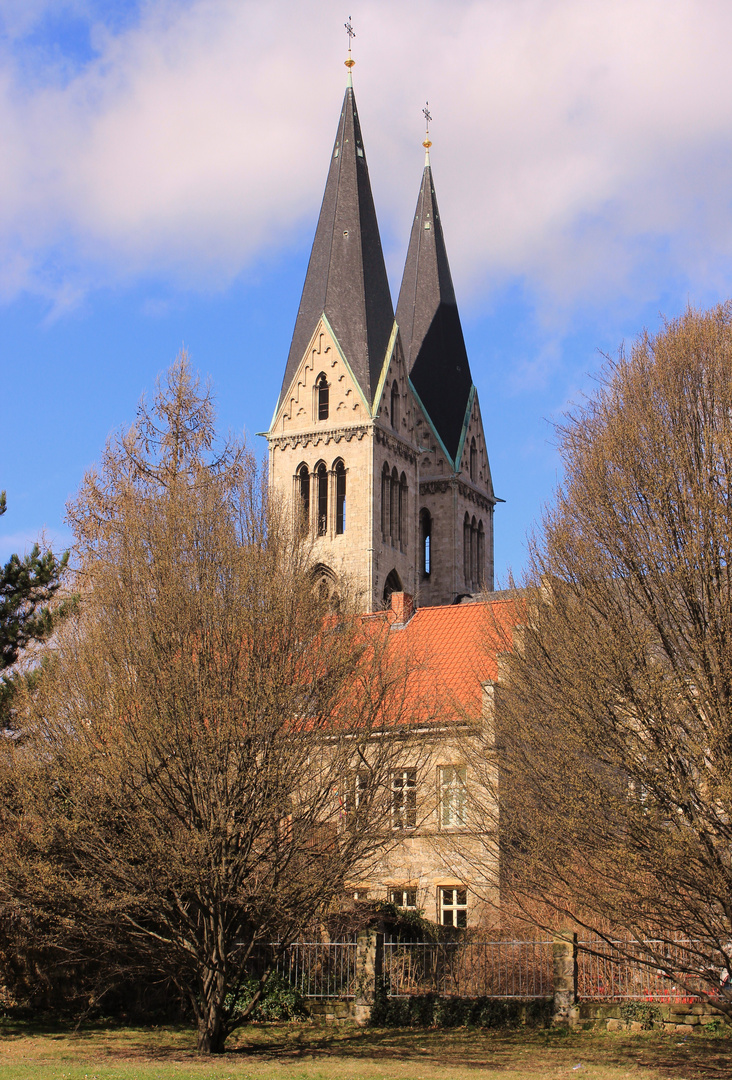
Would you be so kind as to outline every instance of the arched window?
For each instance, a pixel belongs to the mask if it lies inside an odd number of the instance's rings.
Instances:
[[[471,523],[470,540],[470,581],[474,587],[478,576],[476,572],[477,566],[477,524],[474,516]]]
[[[346,472],[344,463],[340,458],[335,464],[336,508],[336,534],[342,534],[345,532],[346,520]]]
[[[383,594],[384,605],[388,605],[392,592],[402,592],[403,588],[401,580],[396,569],[392,569],[388,575],[385,584]]]
[[[382,535],[385,541],[390,538],[391,532],[391,485],[390,472],[388,463],[384,463],[382,471],[382,501],[381,505]]]
[[[403,551],[406,547],[407,543],[408,507],[408,491],[406,475],[402,472],[399,483],[399,539]]]
[[[310,476],[307,464],[302,463],[297,472],[297,486],[300,503],[300,509],[302,522],[306,527],[309,522],[310,506]]]
[[[469,458],[469,473],[471,481],[475,481],[477,477],[477,450],[475,437],[471,439]]]
[[[428,509],[422,508],[420,512],[420,560],[421,564],[420,568],[422,578],[429,579],[431,572],[431,557],[432,519]]]
[[[397,380],[395,380],[392,387],[391,394],[391,420],[393,428],[398,430],[400,421],[400,394]]]
[[[334,600],[338,603],[338,596],[335,591],[338,580],[336,575],[330,567],[324,564],[320,563],[315,565],[311,571],[311,578],[315,595],[322,601],[329,602],[329,606],[332,606]]]
[[[478,522],[477,545],[477,583],[479,587],[483,587],[485,579],[485,535],[482,520]]]
[[[464,518],[463,531],[463,561],[464,577],[466,585],[469,586],[470,582],[470,536],[471,532],[470,523],[470,519],[467,511]]]
[[[317,419],[320,421],[329,419],[329,386],[325,374],[321,372],[316,381],[317,409]]]
[[[328,501],[328,475],[325,463],[321,462],[316,467],[315,472],[317,491],[317,535],[326,535],[327,531]]]
[[[395,466],[391,474],[391,489],[390,494],[391,538],[392,544],[399,544],[401,539],[401,507],[399,475]]]

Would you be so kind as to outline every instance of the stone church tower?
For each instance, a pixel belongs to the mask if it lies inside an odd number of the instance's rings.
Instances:
[[[364,610],[379,610],[395,590],[412,593],[420,605],[449,604],[466,595],[493,587],[493,492],[479,406],[468,363],[445,247],[429,162],[429,147],[395,320],[348,61],[348,80],[313,245],[278,403],[268,432],[270,488],[285,498],[314,535],[315,575],[333,589],[345,573],[359,589]]]

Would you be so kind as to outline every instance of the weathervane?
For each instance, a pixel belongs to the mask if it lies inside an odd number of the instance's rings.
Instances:
[[[356,36],[353,27],[350,14],[348,20],[344,25],[348,38],[348,57],[344,64],[348,70],[349,85],[351,85],[351,70],[355,63],[351,56],[351,45],[352,39]]]
[[[426,152],[425,159],[425,163],[429,165],[429,150],[432,144],[432,143],[429,137],[429,126],[432,119],[432,116],[429,110],[429,104],[427,101],[424,108],[422,111],[425,118],[426,130],[425,140],[424,140],[422,145],[424,146]]]

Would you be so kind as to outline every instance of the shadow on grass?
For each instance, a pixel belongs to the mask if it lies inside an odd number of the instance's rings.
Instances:
[[[249,1041],[250,1028],[238,1035],[244,1041],[227,1052],[230,1056],[278,1060],[326,1057],[330,1058],[414,1061],[457,1068],[490,1068],[497,1071],[527,1067],[533,1072],[543,1068],[572,1067],[578,1062],[622,1068],[637,1066],[652,1075],[659,1070],[664,1074],[683,1076],[688,1080],[731,1080],[732,1037],[693,1037],[685,1040],[654,1033],[631,1035],[597,1032],[567,1032],[562,1029],[506,1031],[397,1029],[348,1029],[316,1035],[311,1031],[281,1039],[273,1038],[276,1028],[258,1041]]]
[[[529,1077],[560,1069],[572,1069],[578,1064],[641,1070],[649,1076],[682,1076],[688,1080],[731,1080],[732,1037],[693,1036],[686,1039],[653,1033],[566,1032],[562,1029],[527,1030],[409,1029],[317,1028],[308,1024],[268,1024],[247,1026],[232,1036],[229,1049],[214,1060],[240,1062],[247,1059],[279,1063],[341,1059],[345,1061],[410,1062],[431,1066],[473,1070],[489,1068],[493,1073],[519,1069]],[[158,1064],[197,1060],[195,1030],[185,1026],[129,1027],[106,1023],[88,1024],[76,1031],[73,1024],[0,1020],[0,1040],[11,1040],[20,1051],[22,1040],[45,1041],[56,1047],[65,1041],[67,1049],[77,1048],[86,1058],[91,1054],[106,1062],[125,1060]]]

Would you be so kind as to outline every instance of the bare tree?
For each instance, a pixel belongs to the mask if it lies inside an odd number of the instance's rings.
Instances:
[[[337,618],[312,586],[308,541],[292,529],[284,511],[268,502],[253,457],[235,440],[215,450],[212,397],[191,375],[185,356],[172,368],[149,409],[143,402],[136,426],[108,442],[99,471],[89,472],[68,512],[75,533],[80,605],[54,639],[43,676],[22,701],[23,740],[4,750],[0,820],[0,899],[42,921],[47,938],[72,959],[108,959],[111,970],[171,981],[190,1002],[198,1023],[199,1050],[217,1053],[250,1010],[237,1007],[237,995],[259,943],[279,941],[281,950],[340,898],[346,877],[391,842],[387,780],[404,744],[382,732],[410,723],[406,702],[407,659],[389,650],[387,621],[358,619],[342,582]]]
[[[493,820],[493,804],[500,807],[504,896],[534,916],[541,906],[611,939],[620,928],[635,940],[630,951],[690,990],[700,991],[732,1017],[732,1001],[720,986],[732,973],[732,305],[702,313],[690,310],[655,336],[643,334],[629,353],[609,363],[595,396],[567,417],[559,432],[565,477],[533,546],[526,594],[516,597],[517,621],[523,624],[497,693],[497,740],[501,787],[485,811]],[[682,953],[669,948],[680,933],[692,942]]]

